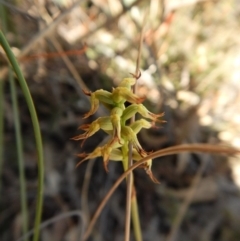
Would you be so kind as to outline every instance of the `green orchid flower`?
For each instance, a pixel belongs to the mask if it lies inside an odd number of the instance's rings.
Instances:
[[[94,121],[90,124],[85,124],[81,125],[78,129],[81,129],[85,131],[85,133],[79,135],[72,138],[74,140],[84,140],[81,145],[82,147],[86,139],[93,135],[98,131],[101,129],[105,131],[109,131],[113,130],[112,121],[111,123],[111,118],[107,116],[108,117],[100,117],[96,120]]]
[[[148,110],[144,105],[140,104],[133,104],[129,106],[123,111],[122,117],[122,121],[124,122],[129,119],[134,115],[137,113],[141,114],[144,118],[151,119],[154,123],[157,122],[163,122],[163,121],[158,119],[163,116],[164,116],[164,113],[156,114],[153,113],[149,111]]]
[[[135,133],[131,128],[132,127],[126,126],[122,126],[122,138],[126,140],[124,141],[127,141],[131,142],[134,147],[142,157],[146,156],[147,154],[141,146]]]
[[[87,154],[87,153],[78,154],[77,156],[83,158],[81,157],[85,157],[75,166],[77,167],[87,160],[102,156],[103,158],[103,163],[105,171],[108,172],[108,163],[110,159],[113,160],[117,159],[116,158],[116,151],[121,145],[117,143],[113,143],[111,142],[104,145],[105,146],[98,147],[93,150],[93,152]]]
[[[150,123],[150,122],[144,119],[139,119],[141,120],[138,120],[134,122],[130,125],[131,129],[133,130],[135,134],[138,134],[141,130],[142,128],[149,129],[153,127],[155,128],[157,127],[153,124],[155,123]]]
[[[123,111],[121,108],[117,107],[116,107],[114,108],[113,108],[111,112],[111,116],[110,116],[113,128],[113,141],[118,140],[119,144],[120,143],[121,135],[121,118]]]
[[[114,103],[112,99],[112,93],[109,92],[101,89],[94,92],[87,91],[83,90],[84,94],[90,96],[90,101],[91,107],[89,112],[84,115],[83,119],[87,118],[92,115],[97,111],[100,102],[104,104],[110,108],[111,105],[114,105]]]

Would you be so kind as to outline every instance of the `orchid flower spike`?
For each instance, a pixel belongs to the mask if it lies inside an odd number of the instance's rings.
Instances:
[[[90,97],[90,110],[83,116],[83,120],[96,113],[100,104],[104,105],[109,111],[109,116],[100,117],[91,123],[87,124],[83,124],[78,128],[85,132],[72,138],[74,141],[83,140],[81,146],[82,146],[86,139],[92,136],[101,129],[110,135],[109,141],[104,145],[96,148],[90,153],[82,153],[77,156],[83,158],[77,165],[78,166],[82,163],[90,159],[102,156],[104,169],[108,172],[108,164],[110,160],[115,161],[125,161],[128,157],[128,144],[132,142],[133,148],[132,157],[134,161],[138,161],[145,157],[147,157],[149,153],[144,150],[138,140],[137,135],[141,130],[143,128],[148,129],[153,127],[157,128],[155,124],[164,122],[161,118],[165,113],[155,114],[149,111],[142,103],[145,98],[137,96],[132,90],[132,86],[136,84],[136,79],[141,76],[132,76],[135,78],[124,78],[117,88],[113,88],[111,92],[101,89],[94,92],[83,90],[84,94]],[[152,160],[147,160],[141,167],[145,169],[146,172],[153,182],[159,183],[157,179],[153,175],[151,170],[152,164]],[[127,121],[137,113],[141,114],[142,118],[130,124]],[[125,102],[130,102],[127,107]]]

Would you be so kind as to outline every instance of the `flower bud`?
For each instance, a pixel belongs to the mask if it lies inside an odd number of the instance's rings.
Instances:
[[[154,126],[153,125],[153,124],[148,121],[144,119],[139,119],[141,120],[138,120],[134,122],[130,125],[131,129],[133,130],[135,134],[138,134],[142,128],[148,129]]]
[[[94,114],[97,110],[99,106],[99,101],[96,97],[94,93],[91,93],[90,100],[91,108],[90,106],[90,111],[85,114],[84,113],[83,119],[85,119]]]
[[[90,124],[85,124],[81,125],[78,129],[86,130],[85,131],[85,133],[84,133],[72,138],[74,140],[80,140],[84,139],[84,140],[81,145],[82,147],[86,139],[94,134],[100,129],[104,130],[105,131],[113,130],[113,127],[111,122],[110,117],[99,117],[98,119],[94,121]]]
[[[94,92],[87,91],[83,90],[84,94],[90,96],[90,105],[91,103],[90,111],[84,115],[83,119],[87,118],[92,115],[96,112],[99,106],[99,102],[106,104],[107,106],[110,105],[114,105],[114,103],[112,99],[112,93],[109,92],[101,89]]]
[[[103,163],[105,171],[108,172],[108,164],[111,152],[112,152],[112,146],[107,144],[103,146],[102,145],[101,151],[103,159]]]
[[[106,91],[102,89],[98,90],[94,92],[96,97],[101,103],[105,103],[110,105],[114,105],[114,103],[112,99],[112,93],[108,91]]]
[[[133,144],[134,147],[142,157],[147,154],[143,149],[140,144],[135,133],[134,132],[129,126],[122,126],[122,137]]]
[[[138,104],[143,102],[145,98],[139,97],[132,92],[132,91],[125,87],[118,87],[114,89],[113,88],[112,94],[112,98],[114,102],[119,103],[125,103],[123,102],[127,101],[131,103],[135,103]]]
[[[121,136],[121,118],[123,111],[121,108],[117,107],[116,107],[112,109],[111,114],[111,120],[113,128],[113,141],[117,139],[118,141],[119,142],[120,142]]]
[[[136,78],[125,78],[120,82],[119,87],[125,87],[130,90],[131,90],[131,86],[135,85],[136,81]]]

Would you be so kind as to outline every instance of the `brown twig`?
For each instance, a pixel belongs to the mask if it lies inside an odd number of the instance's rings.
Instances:
[[[55,58],[66,56],[72,56],[81,55],[86,52],[87,47],[86,43],[81,49],[68,50],[66,51],[62,50],[57,52],[51,52],[41,53],[30,55],[24,56],[19,59],[20,60],[25,62],[27,61],[31,61],[35,59],[46,58],[46,59]]]

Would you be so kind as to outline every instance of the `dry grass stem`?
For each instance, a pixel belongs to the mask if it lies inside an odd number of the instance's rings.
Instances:
[[[150,159],[154,159],[154,158],[177,154],[183,152],[203,152],[221,155],[233,155],[240,154],[240,150],[239,150],[235,148],[220,146],[207,144],[187,144],[183,145],[179,145],[163,149],[155,152],[149,155],[148,157],[144,158],[140,161],[131,166],[127,171],[122,174],[109,191],[100,204],[93,217],[83,237],[83,241],[87,240],[98,218],[107,202],[116,189],[120,184],[127,176],[128,174],[148,160]]]

